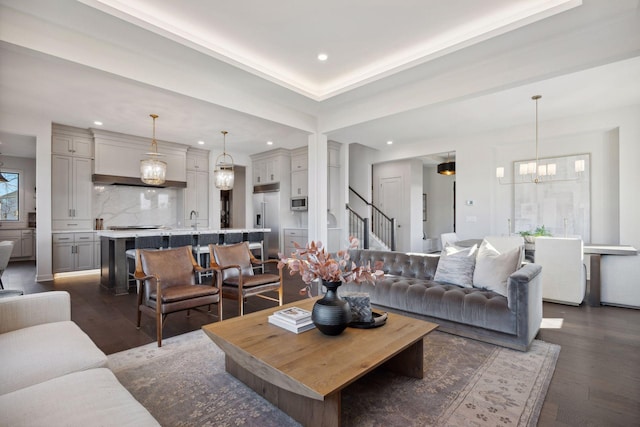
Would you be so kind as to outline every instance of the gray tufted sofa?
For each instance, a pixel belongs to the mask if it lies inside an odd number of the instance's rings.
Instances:
[[[426,320],[439,324],[439,330],[523,351],[527,350],[539,330],[542,318],[542,292],[540,280],[541,266],[534,264],[526,264],[511,275],[508,281],[508,298],[491,291],[440,283],[433,281],[440,255],[412,255],[396,252],[356,249],[350,251],[351,260],[358,265],[369,262],[383,261],[385,274],[374,285],[367,283],[358,284],[348,283],[340,287],[340,292],[368,292],[372,305],[380,309]]]

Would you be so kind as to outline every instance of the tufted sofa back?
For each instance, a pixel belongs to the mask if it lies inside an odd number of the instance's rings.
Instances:
[[[359,249],[354,249],[349,251],[351,259],[357,265],[363,265],[369,262],[373,268],[377,261],[382,261],[384,264],[383,270],[385,274],[395,275],[410,278],[433,280],[436,270],[439,258],[439,254],[411,255],[400,252],[383,251]]]

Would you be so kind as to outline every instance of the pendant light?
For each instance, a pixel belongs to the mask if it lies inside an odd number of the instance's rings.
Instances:
[[[214,172],[214,180],[216,188],[223,190],[232,190],[234,183],[234,166],[232,157],[226,153],[226,139],[227,131],[220,131],[223,135],[223,153],[217,157]]]
[[[157,142],[155,136],[155,122],[158,117],[155,113],[150,115],[153,120],[153,136],[151,144],[152,151],[148,153],[149,158],[140,161],[140,165],[141,181],[147,184],[154,185],[162,185],[165,181],[167,163],[157,158],[161,156],[157,151]]]
[[[455,175],[455,161],[450,161],[449,154],[448,152],[447,155],[447,162],[444,163],[440,163],[437,167],[437,171],[439,174],[448,175]]]

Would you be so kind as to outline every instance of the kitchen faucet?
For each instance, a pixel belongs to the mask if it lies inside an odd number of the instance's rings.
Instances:
[[[197,230],[197,212],[194,210],[193,209],[190,213],[190,220],[192,220],[193,221],[191,227],[195,230]],[[195,217],[195,222],[194,220]]]

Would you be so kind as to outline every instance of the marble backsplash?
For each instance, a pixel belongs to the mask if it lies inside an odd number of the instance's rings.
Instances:
[[[174,188],[155,188],[109,185],[94,186],[92,209],[93,218],[103,218],[103,229],[114,226],[153,225],[176,228],[180,222],[178,212],[178,207],[182,197],[182,190]]]

